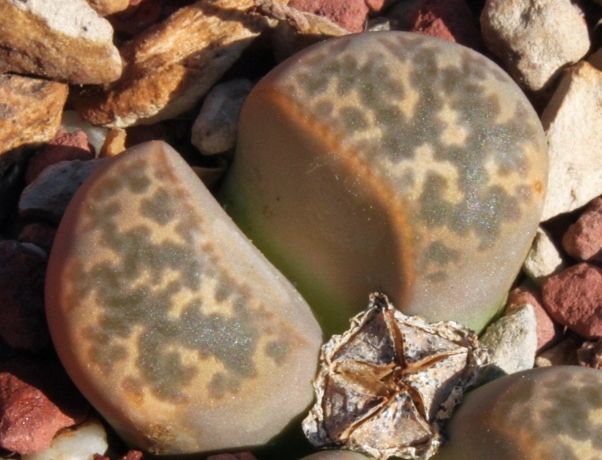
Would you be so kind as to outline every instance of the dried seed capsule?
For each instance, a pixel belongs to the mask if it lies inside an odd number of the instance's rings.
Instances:
[[[441,322],[429,324],[417,316],[408,317],[396,309],[383,294],[371,294],[369,308],[351,319],[351,328],[342,335],[335,335],[321,348],[320,369],[314,383],[317,401],[302,424],[304,432],[312,444],[319,447],[341,447],[365,453],[376,459],[384,460],[393,457],[408,459],[427,459],[437,452],[441,443],[440,428],[460,401],[466,388],[474,384],[482,368],[488,361],[487,350],[478,340],[474,332],[454,322]]]
[[[110,159],[83,184],[70,204],[58,230],[48,266],[46,297],[47,316],[53,340],[64,366],[80,390],[126,440],[154,453],[184,453],[264,444],[300,415],[312,401],[311,381],[316,370],[322,333],[307,304],[279,272],[271,266],[240,232],[177,152],[163,142],[144,143]]]
[[[539,220],[547,178],[547,150],[544,134],[536,113],[514,82],[496,65],[478,53],[458,45],[430,37],[400,32],[381,32],[341,37],[320,43],[289,59],[268,74],[249,95],[241,113],[237,153],[220,195],[227,211],[263,252],[291,279],[315,310],[327,332],[342,332],[350,316],[362,310],[369,292],[383,291],[404,314],[418,314],[432,321],[453,320],[480,331],[500,307],[528,249]]]

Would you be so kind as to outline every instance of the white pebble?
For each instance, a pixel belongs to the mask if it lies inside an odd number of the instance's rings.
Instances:
[[[108,450],[108,445],[106,432],[102,424],[97,419],[91,419],[74,428],[63,431],[54,438],[49,448],[39,453],[28,455],[22,455],[22,460],[92,460],[95,453],[103,454]]]
[[[88,141],[94,148],[97,154],[99,152],[104,143],[109,130],[107,128],[97,127],[82,119],[76,111],[70,110],[63,112],[61,123],[61,125],[67,132],[71,133],[80,130],[86,133],[88,137]]]

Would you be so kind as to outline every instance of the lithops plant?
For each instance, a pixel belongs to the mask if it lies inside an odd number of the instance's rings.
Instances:
[[[458,411],[449,422],[449,441],[431,460],[590,460],[602,458],[602,371],[575,366],[554,366],[546,368],[539,368],[508,375],[480,387],[466,396]]]
[[[111,159],[92,175],[76,193],[61,222],[50,257],[46,285],[46,308],[51,334],[59,356],[75,384],[124,439],[147,451],[164,454],[184,453],[264,444],[300,415],[312,401],[311,381],[316,371],[321,331],[308,305],[281,274],[267,261],[237,228],[177,152],[163,142],[143,143]]]
[[[420,314],[430,320],[455,320],[478,331],[496,314],[526,254],[539,220],[547,179],[547,153],[545,137],[537,116],[521,91],[501,69],[480,54],[458,45],[430,37],[400,32],[382,32],[341,37],[315,45],[281,64],[258,83],[247,99],[241,115],[236,156],[219,195],[227,211],[269,259],[290,278],[313,307],[327,332],[343,332],[350,317],[362,310],[370,291],[385,292],[399,309],[410,315]]]

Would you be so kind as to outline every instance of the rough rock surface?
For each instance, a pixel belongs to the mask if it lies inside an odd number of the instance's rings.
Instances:
[[[87,404],[57,362],[15,360],[0,363],[0,447],[21,454],[31,454],[42,451],[49,446],[54,436],[61,429],[83,421],[88,410]]]
[[[47,168],[30,184],[24,189],[19,202],[19,211],[21,215],[45,219],[55,223],[59,222],[72,197],[84,180],[98,167],[106,160],[97,160],[83,161],[77,160],[60,162]]]
[[[541,119],[548,138],[550,166],[547,195],[541,220],[546,220],[562,213],[571,211],[584,205],[594,198],[602,194],[602,134],[599,127],[602,122],[602,71],[596,69],[585,61],[571,68],[563,77],[558,88],[543,113]]]
[[[61,120],[61,128],[65,129],[68,133],[73,133],[80,130],[86,133],[89,144],[93,147],[95,152],[99,152],[103,145],[109,130],[105,128],[91,125],[89,122],[83,120],[75,110],[64,110]]]
[[[298,10],[283,4],[275,3],[271,0],[256,0],[256,11],[267,17],[278,21],[276,26],[272,32],[271,41],[273,52],[277,62],[281,62],[296,53],[320,41],[333,37],[346,35],[350,32],[336,24],[326,17],[311,13]]]
[[[86,0],[87,2],[99,15],[104,16],[116,13],[125,10],[130,4],[130,0]]]
[[[542,287],[542,299],[547,310],[552,318],[582,336],[590,339],[602,336],[602,268],[585,263],[581,263],[565,270],[559,274],[548,278]]]
[[[182,8],[160,24],[142,33],[124,45],[120,50],[125,63],[123,75],[118,81],[105,87],[87,87],[77,93],[74,101],[77,109],[83,118],[94,124],[112,127],[126,127],[142,121],[147,124],[173,117],[194,107],[200,99],[227,70],[266,25],[267,21],[262,17],[245,13],[253,4],[253,0],[217,0],[210,2],[201,0],[193,5]]]
[[[480,340],[488,349],[490,360],[490,364],[486,374],[487,378],[492,379],[505,375],[532,368],[534,363],[538,343],[536,318],[533,306],[529,304],[524,304],[519,308],[514,308],[487,328]]]
[[[505,311],[507,314],[521,308],[526,304],[530,304],[533,308],[537,324],[537,353],[538,353],[560,341],[563,336],[563,327],[552,319],[542,305],[541,294],[539,290],[522,285],[514,289],[509,293]]]
[[[449,40],[472,48],[479,51],[484,51],[484,44],[471,12],[465,0],[423,0],[411,19],[410,31],[421,33]]]
[[[2,104],[0,108],[0,155],[6,152],[19,146],[49,141],[56,134],[61,118],[61,112],[67,98],[68,88],[65,84],[14,75],[0,75],[0,100]],[[10,160],[0,156],[0,172]]]
[[[602,262],[602,198],[598,197],[592,201],[590,205],[574,224],[569,227],[562,240],[562,244],[567,253],[577,259],[584,261],[589,261]]]
[[[99,152],[98,157],[100,158],[113,157],[126,150],[127,133],[125,129],[121,128],[111,128],[107,134],[105,141],[102,146]]]
[[[519,84],[532,91],[538,91],[549,85],[564,66],[576,62],[588,52],[590,44],[587,26],[580,13],[570,0],[550,0],[546,1],[522,0],[487,0],[481,16],[481,23],[484,41],[490,50],[502,60],[507,70]]]
[[[540,227],[538,229],[530,250],[523,264],[523,270],[536,284],[540,285],[544,282],[546,278],[561,271],[565,268],[565,264],[559,251],[552,240],[548,232]]]
[[[46,167],[61,161],[76,160],[90,160],[94,158],[94,154],[91,150],[86,134],[80,130],[70,133],[61,128],[52,139],[37,152],[29,161],[25,177],[26,184],[32,183]]]
[[[362,32],[370,9],[364,0],[291,0],[288,5],[300,11],[303,11],[326,17],[334,23],[351,32]]]
[[[74,84],[99,84],[108,83],[119,78],[122,70],[122,63],[118,50],[113,44],[113,30],[108,21],[102,18],[83,0],[73,0],[62,2],[59,9],[53,0],[0,0],[0,17],[7,18],[0,29],[0,72],[13,72],[37,75]]]
[[[199,114],[192,127],[191,141],[203,154],[217,154],[226,152],[235,146],[239,117],[243,102],[253,87],[253,83],[246,79],[238,79],[214,86],[205,98]]]
[[[600,47],[600,48],[589,56],[587,60],[590,64],[599,70],[602,70],[602,47]]]
[[[560,365],[578,365],[578,359],[577,352],[582,342],[572,335],[566,338],[556,345],[549,348],[541,353],[536,357],[535,364],[536,367],[544,367]]]
[[[581,366],[589,367],[597,369],[602,369],[602,339],[598,339],[597,341],[588,342],[584,342],[581,347],[577,351],[577,358]]]
[[[42,249],[48,254],[50,253],[56,232],[56,228],[40,222],[26,225],[21,232],[19,236],[19,242],[32,244]]]
[[[0,244],[0,338],[12,348],[36,351],[47,345],[49,341],[48,330],[44,313],[43,293],[46,264],[46,254],[38,248],[29,244],[24,244],[11,240],[2,240]]]

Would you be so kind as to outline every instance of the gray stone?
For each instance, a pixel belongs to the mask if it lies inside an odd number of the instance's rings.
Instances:
[[[526,303],[522,308],[512,310],[509,314],[504,316],[487,328],[480,340],[487,347],[490,358],[490,364],[486,376],[492,379],[498,376],[509,374],[532,368],[534,363],[537,346],[537,324],[533,306]]]
[[[236,79],[216,86],[210,90],[204,101],[199,114],[192,128],[192,143],[204,154],[209,155],[223,153],[235,147],[239,116],[243,102],[253,87],[253,83],[246,79]]]
[[[527,276],[537,284],[541,285],[548,277],[558,273],[564,269],[566,265],[558,249],[548,233],[543,228],[539,227],[528,254],[523,264],[523,270]]]
[[[106,160],[95,160],[85,161],[76,160],[72,161],[62,161],[45,169],[36,179],[24,189],[19,202],[19,211],[21,215],[35,217],[49,220],[54,223],[58,223],[71,199],[79,187],[90,174]]]

